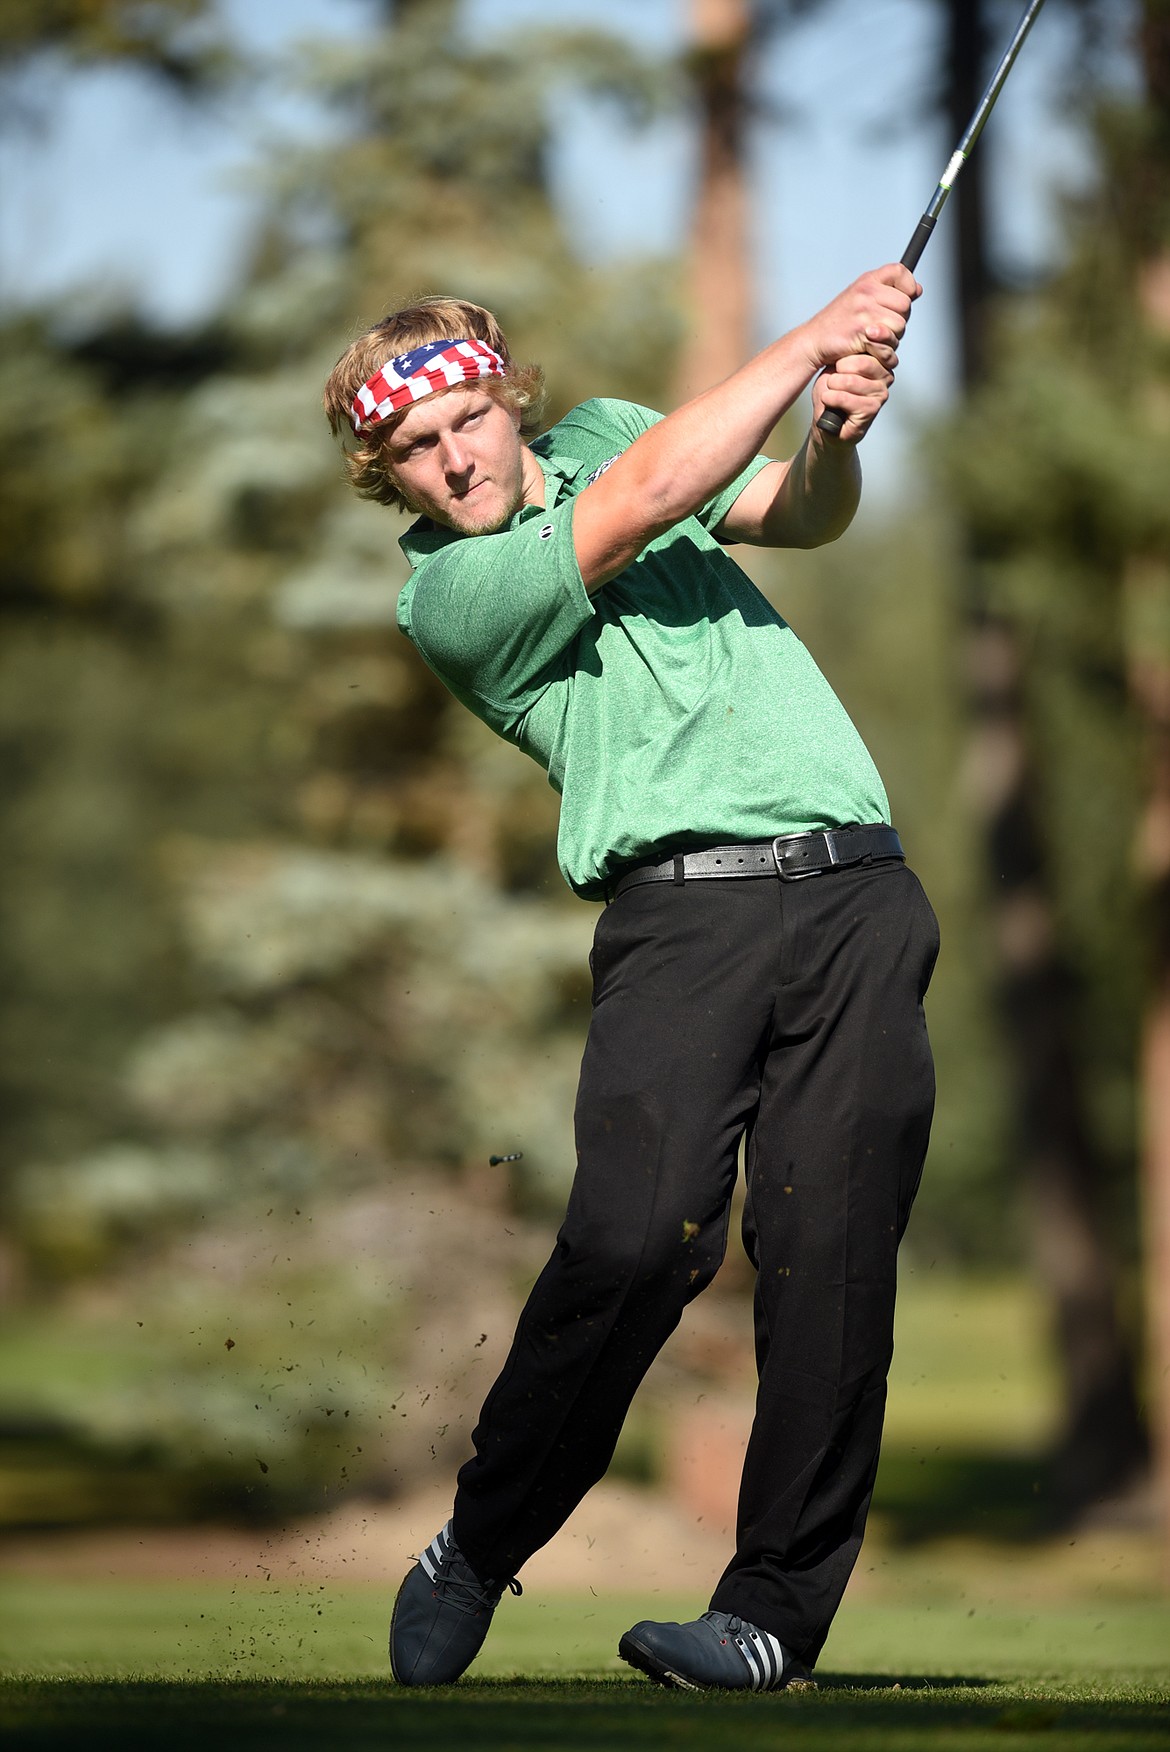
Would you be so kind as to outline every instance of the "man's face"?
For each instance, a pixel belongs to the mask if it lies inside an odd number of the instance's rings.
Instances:
[[[389,474],[411,510],[424,514],[439,524],[465,534],[491,533],[504,527],[525,499],[525,449],[519,437],[519,417],[480,387],[471,385],[413,403],[388,441]]]

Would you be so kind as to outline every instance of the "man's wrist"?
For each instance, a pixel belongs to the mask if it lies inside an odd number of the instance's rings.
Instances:
[[[809,380],[815,377],[824,367],[826,363],[816,343],[812,324],[806,321],[790,331],[787,338],[795,345],[799,356],[805,364]]]
[[[839,434],[824,433],[817,424],[818,413],[814,410],[814,417],[810,426],[806,443],[811,453],[838,464],[847,464],[852,460],[856,461],[856,445],[852,443],[843,443]],[[844,410],[834,410],[842,415],[842,432],[849,417]]]

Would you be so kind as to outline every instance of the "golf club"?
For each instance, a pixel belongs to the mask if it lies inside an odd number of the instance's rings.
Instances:
[[[960,171],[978,139],[1023,43],[1044,1],[1030,0],[1013,38],[994,73],[964,134],[941,176],[933,197],[920,219],[901,260],[902,265],[913,271],[919,260]],[[816,422],[819,430],[835,436],[841,431],[847,417],[840,409],[826,408]]]

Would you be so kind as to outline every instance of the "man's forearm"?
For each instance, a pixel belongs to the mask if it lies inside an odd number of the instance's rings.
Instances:
[[[590,558],[598,572],[611,576],[650,541],[705,505],[736,477],[759,452],[777,423],[801,394],[818,369],[802,346],[801,330],[782,337],[729,378],[680,407],[640,436],[579,499],[575,511],[575,536],[584,575]],[[590,553],[594,536],[603,538]]]
[[[835,540],[850,526],[861,498],[862,474],[857,448],[823,436],[813,427],[788,465],[769,504],[764,506],[756,529],[727,530],[739,539],[767,546],[781,545],[799,548],[813,548]]]
[[[586,589],[595,590],[624,569],[648,543],[713,499],[760,451],[779,420],[827,363],[859,356],[890,376],[916,282],[896,264],[862,277],[813,318],[770,345],[729,378],[682,406],[642,435],[574,502],[574,544]],[[859,478],[853,469],[827,456],[830,447],[849,450],[851,443],[816,437],[807,455],[788,469],[794,480],[779,493],[788,516],[795,514],[798,545],[813,545],[846,527],[855,509]],[[777,514],[768,520],[773,530],[783,522],[781,535],[748,534],[741,539],[791,540],[788,521]]]

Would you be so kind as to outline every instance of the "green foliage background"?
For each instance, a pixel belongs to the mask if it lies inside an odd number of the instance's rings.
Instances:
[[[125,1513],[261,1512],[345,1488],[398,1489],[427,1461],[398,1403],[431,1387],[467,1410],[470,1381],[439,1358],[438,1304],[451,1350],[498,1352],[519,1288],[538,1265],[572,1169],[571,1107],[588,1000],[590,912],[564,890],[554,864],[555,801],[542,775],[453,704],[392,628],[402,571],[393,516],[349,497],[318,406],[323,378],[349,336],[418,290],[454,289],[497,310],[519,356],[543,362],[557,413],[591,393],[663,404],[681,324],[674,263],[640,262],[604,271],[576,260],[548,198],[549,93],[575,82],[645,116],[680,100],[678,76],[591,32],[472,47],[458,33],[455,0],[400,5],[374,40],[317,52],[300,73],[346,122],[328,147],[286,151],[270,166],[266,215],[239,295],[199,333],[157,335],[130,315],[85,331],[52,311],[8,322],[0,371],[0,749],[8,779],[0,809],[8,875],[0,920],[0,1129],[6,1233],[0,1263],[14,1317],[0,1421],[0,1518],[52,1520]],[[1101,361],[1084,344],[1075,250],[1069,285],[1013,314],[1005,372],[958,436],[949,482],[1000,554],[1000,587],[1030,628],[1050,834],[1092,851],[1062,862],[1061,923],[1076,951],[1099,1122],[1116,1166],[1115,1223],[1133,1251],[1133,1063],[1145,944],[1129,850],[1139,793],[1136,729],[1124,686],[1126,611],[1115,577],[1136,541],[1164,551],[1166,451],[1133,432],[1132,353]],[[945,950],[930,1003],[942,1095],[935,1142],[910,1247],[920,1263],[1001,1268],[1020,1259],[1019,1195],[987,975],[989,929],[972,808],[962,784],[963,696],[949,499],[939,492],[823,554],[754,557],[752,574],[794,623],[851,709],[886,775],[895,815],[943,921]],[[511,1182],[487,1170],[488,1155],[523,1149]],[[41,392],[54,379],[69,383],[67,421]],[[174,38],[149,51],[171,77]],[[104,37],[97,52],[147,52]]]

